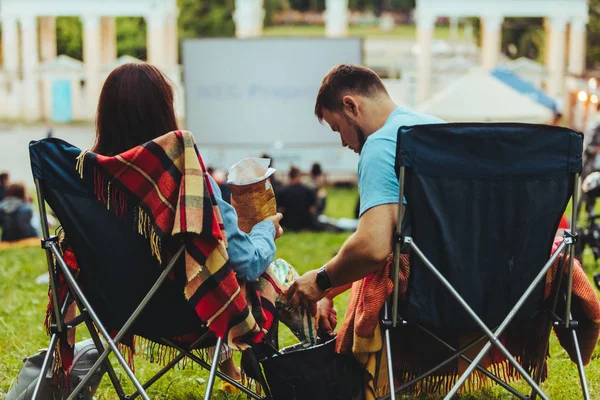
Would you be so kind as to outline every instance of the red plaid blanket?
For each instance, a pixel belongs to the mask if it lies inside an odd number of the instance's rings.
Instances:
[[[262,339],[263,333],[250,312],[245,298],[232,268],[227,264],[226,237],[222,220],[206,170],[191,133],[184,131],[174,131],[113,157],[109,157],[89,152],[81,153],[78,168],[94,168],[96,178],[95,187],[98,198],[117,213],[128,212],[137,213],[138,231],[150,241],[153,254],[160,262],[166,261],[183,243],[185,247],[185,264],[187,280],[184,294],[198,315],[219,338],[228,333],[229,343],[235,347],[244,346],[240,339],[248,335],[255,341]],[[175,238],[170,247],[163,246],[163,238],[169,236]],[[202,286],[210,288],[201,291]]]
[[[83,179],[83,170],[91,168],[94,172],[94,188],[97,198],[118,215],[133,216],[138,232],[149,240],[153,255],[164,265],[180,247],[184,246],[185,269],[186,281],[184,285],[185,296],[201,320],[219,337],[226,337],[231,348],[241,349],[246,347],[250,341],[260,342],[273,322],[274,316],[260,304],[262,297],[248,294],[255,292],[254,288],[245,291],[240,285],[231,266],[227,262],[227,243],[222,220],[206,170],[191,133],[183,131],[174,131],[113,157],[104,156],[87,151],[82,152],[77,159],[76,167]],[[61,343],[58,356],[60,368],[67,372],[72,358],[72,337],[68,343]],[[77,263],[69,247],[63,247],[65,260],[74,272],[78,271]],[[66,285],[62,279],[57,292],[61,305],[67,293]],[[49,303],[46,326],[50,326],[54,317]],[[132,337],[122,341],[133,349]],[[251,312],[248,302],[255,303]],[[68,238],[62,243],[68,245]]]

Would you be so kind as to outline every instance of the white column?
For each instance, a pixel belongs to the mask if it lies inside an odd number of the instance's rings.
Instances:
[[[570,25],[569,48],[569,73],[573,75],[580,76],[585,72],[586,56],[586,21],[582,20],[573,20]]]
[[[487,15],[481,17],[482,33],[482,67],[487,70],[491,70],[495,68],[499,61],[501,50],[501,35],[502,25],[504,17],[501,15]]]
[[[564,85],[565,62],[566,46],[566,19],[553,17],[550,22],[550,36],[547,47],[548,51],[548,74],[547,91],[550,96],[558,96],[563,93]]]
[[[236,26],[236,30],[235,34],[237,38],[243,38],[260,37],[262,34],[265,12],[263,5],[263,0],[235,0],[235,9],[233,13],[233,18]]]
[[[174,10],[176,11],[171,11],[167,17],[166,25],[167,35],[167,39],[165,45],[165,50],[167,54],[166,59],[169,71],[171,74],[176,67],[179,63],[178,59],[179,55],[178,23],[178,10]]]
[[[42,62],[52,60],[56,58],[57,54],[56,27],[56,17],[40,17],[40,28],[39,32],[40,36],[40,53]]]
[[[417,105],[428,99],[430,95],[432,74],[432,61],[431,48],[435,24],[435,16],[433,15],[419,14],[421,15],[417,15],[417,41],[418,47],[416,79],[417,87]]]
[[[86,105],[85,116],[88,119],[94,119],[98,102],[100,91],[100,72],[101,50],[100,17],[96,15],[85,15],[81,17],[83,24],[83,56],[85,76],[86,83],[85,86],[86,97],[85,101]]]
[[[101,64],[109,64],[113,62],[117,57],[116,26],[116,22],[114,17],[101,17],[100,21],[101,37]]]
[[[326,0],[325,19],[325,37],[344,37],[348,35],[348,18],[349,14],[348,5],[348,0]]]
[[[3,67],[4,71],[9,74],[9,78],[12,79],[18,75],[19,69],[19,54],[17,18],[11,14],[0,14],[2,29],[2,45]]]
[[[22,94],[22,114],[25,120],[30,121],[34,121],[40,119],[41,90],[38,77],[39,56],[38,55],[38,44],[37,17],[33,15],[22,15],[20,19],[21,25],[21,30],[23,73],[23,87],[24,91]]]
[[[450,17],[450,37],[449,39],[452,44],[456,44],[458,42],[459,38],[459,19],[457,16],[454,16]]]
[[[154,12],[146,17],[147,33],[147,61],[157,67],[163,69],[167,65],[165,57],[166,53],[165,51],[166,35],[167,32],[166,27],[166,16],[161,12]]]
[[[17,119],[20,115],[20,105],[18,98],[22,95],[19,89],[19,55],[18,32],[17,17],[4,11],[0,14],[2,29],[2,51],[3,67],[8,85],[7,91],[8,97],[7,101],[6,116],[10,119]]]

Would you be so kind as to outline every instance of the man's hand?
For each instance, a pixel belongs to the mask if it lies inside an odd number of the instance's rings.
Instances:
[[[313,270],[306,273],[295,281],[291,285],[286,294],[292,305],[298,306],[301,305],[313,315],[317,315],[317,302],[324,297],[326,293],[318,288],[316,282],[317,270]]]
[[[337,313],[334,307],[333,300],[327,297],[325,297],[317,303],[318,328],[321,337],[321,332],[329,336],[335,336],[334,331],[337,325]]]
[[[278,213],[274,215],[266,218],[265,221],[272,221],[275,227],[275,239],[278,239],[283,233],[283,229],[280,225],[280,222],[283,216],[282,213]]]

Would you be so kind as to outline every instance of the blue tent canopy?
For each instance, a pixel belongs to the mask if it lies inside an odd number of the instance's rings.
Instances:
[[[529,97],[538,103],[550,109],[555,113],[558,113],[558,103],[541,89],[536,87],[532,84],[522,78],[514,72],[509,69],[501,67],[497,67],[491,74],[496,78],[521,93]]]

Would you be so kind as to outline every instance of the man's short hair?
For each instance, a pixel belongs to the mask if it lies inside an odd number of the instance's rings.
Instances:
[[[4,182],[8,181],[9,176],[8,173],[4,172],[0,173],[0,182]]]
[[[342,64],[336,66],[329,71],[323,80],[317,96],[314,113],[321,123],[323,119],[323,110],[326,109],[332,112],[337,112],[342,110],[343,106],[342,100],[343,96],[350,93],[365,96],[373,96],[388,92],[378,75],[372,69],[357,65]]]
[[[292,166],[289,171],[289,179],[292,180],[300,176],[301,174],[301,170],[296,167]]]

